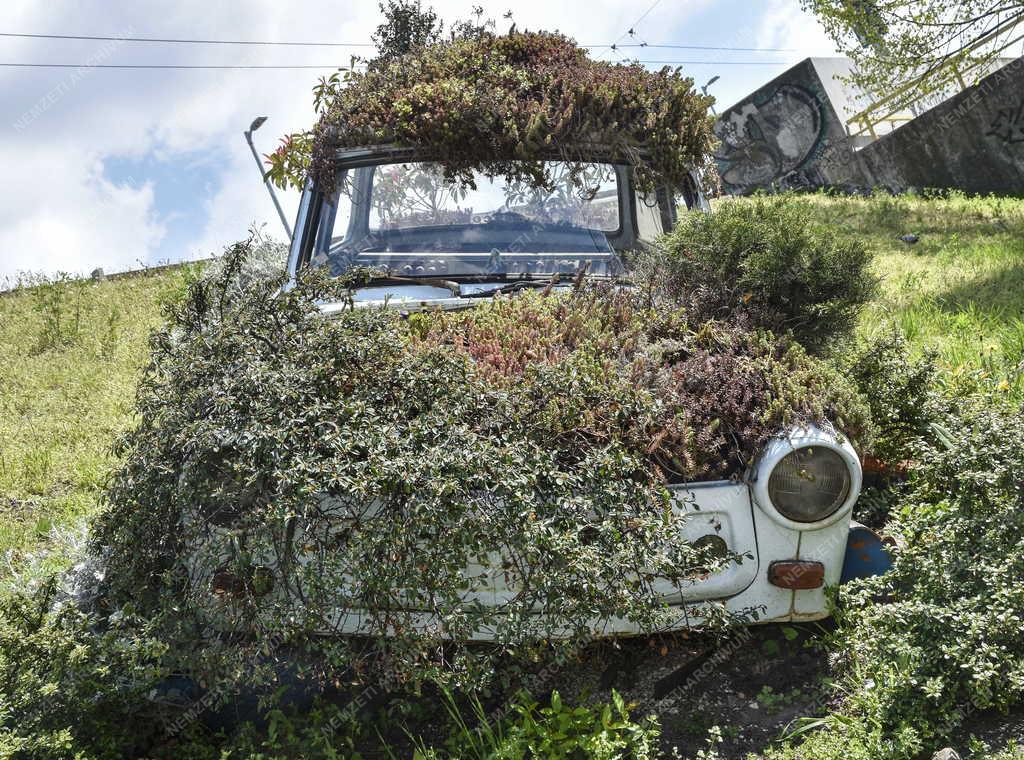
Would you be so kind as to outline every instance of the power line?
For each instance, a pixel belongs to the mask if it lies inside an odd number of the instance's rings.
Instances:
[[[650,7],[637,19],[626,33],[619,38],[619,40],[628,35],[634,35],[636,27],[660,4],[661,0],[654,0]]]
[[[5,62],[0,62],[0,67],[16,68],[65,68],[88,69],[120,69],[215,70],[298,70],[303,69],[318,70],[352,70],[351,68],[334,64],[321,65],[305,64],[233,65],[177,64],[116,64]],[[653,60],[630,60],[626,63],[632,62],[644,64],[683,65],[748,65],[753,66],[788,65],[787,61],[691,61]]]
[[[364,42],[271,41],[255,40],[204,39],[85,35],[0,32],[0,37],[13,38],[96,41],[109,41],[143,43],[229,45],[306,47],[348,47],[371,48],[375,47],[374,43]],[[794,49],[718,46],[707,46],[661,43],[632,43],[620,44],[616,42],[611,45],[584,45],[585,48],[622,48],[645,47],[656,49],[679,49],[747,52],[795,52]],[[661,1],[657,0],[636,23],[634,27]],[[620,36],[619,40],[629,36],[629,31]]]
[[[200,65],[178,64],[97,64],[6,62],[0,62],[0,67],[43,68],[72,68],[95,69],[173,69],[196,70],[232,70],[261,69],[265,70],[282,69],[311,69],[352,70],[348,67],[333,65]]]
[[[748,52],[796,52],[796,49],[769,48],[704,46],[675,44],[626,43],[628,44],[616,44],[617,49],[630,48],[647,48],[670,49],[703,50],[725,51]]]
[[[376,47],[373,43],[314,42],[308,41],[266,41],[211,39],[169,38],[117,36],[19,33],[0,33],[0,37],[19,38],[130,42],[180,44],[239,45],[268,46],[321,47]]]
[[[635,37],[635,28],[660,4],[661,0],[654,0],[642,15],[634,22],[632,26],[610,45],[599,46],[597,52],[601,50],[608,49],[616,53],[620,42],[627,36],[631,36]]]
[[[713,65],[717,66],[730,65],[753,65],[758,66],[781,65],[792,65],[786,61],[681,61],[659,60],[635,60],[636,63],[647,64],[684,65]],[[630,61],[635,59],[629,59]]]

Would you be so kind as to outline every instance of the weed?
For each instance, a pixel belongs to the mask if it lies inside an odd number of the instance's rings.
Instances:
[[[469,716],[464,716],[450,694],[446,694],[446,706],[455,730],[443,748],[427,748],[421,741],[413,760],[440,760],[444,758],[466,758],[470,760],[522,760],[539,757],[552,758],[586,757],[595,760],[629,759],[650,760],[658,756],[657,738],[660,732],[653,717],[634,721],[623,698],[613,690],[611,703],[592,707],[583,705],[573,707],[563,702],[557,691],[552,694],[549,705],[541,706],[522,693],[511,706],[512,718],[504,722],[489,721],[479,701],[471,699]]]
[[[33,301],[33,309],[41,318],[41,327],[36,348],[38,352],[72,345],[80,339],[82,328],[82,307],[83,295],[88,285],[88,281],[77,279],[62,271],[54,278],[41,280],[30,290]]]
[[[770,714],[781,712],[785,708],[797,703],[805,696],[800,689],[795,689],[785,692],[776,692],[770,685],[764,685],[755,698],[758,704],[762,707]]]

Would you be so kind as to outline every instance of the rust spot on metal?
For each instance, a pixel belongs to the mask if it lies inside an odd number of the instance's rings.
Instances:
[[[768,569],[768,579],[771,584],[781,588],[797,590],[806,590],[819,588],[824,585],[824,566],[821,562],[802,560],[784,560],[771,562]]]

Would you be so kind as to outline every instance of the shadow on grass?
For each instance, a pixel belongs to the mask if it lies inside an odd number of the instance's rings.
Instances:
[[[993,321],[1009,321],[1015,318],[1024,317],[1024,253],[1018,262],[1008,263],[997,269],[969,279],[951,284],[934,295],[932,299],[941,310],[950,314],[967,312],[980,314]]]

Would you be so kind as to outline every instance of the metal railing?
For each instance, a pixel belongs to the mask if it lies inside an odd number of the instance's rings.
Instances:
[[[904,112],[947,85],[956,84],[963,90],[967,88],[970,75],[995,56],[1024,39],[1024,33],[1016,36],[988,53],[984,61],[969,61],[970,54],[1006,33],[1011,33],[1024,22],[1024,13],[1020,13],[1001,23],[967,47],[959,51],[936,70],[926,72],[873,103],[846,121],[848,135],[854,137],[866,134],[877,140],[876,127],[887,122],[895,126],[895,121],[909,121],[915,117]],[[970,84],[975,84],[980,78],[992,72],[984,71]],[[927,82],[929,86],[925,88],[919,86]],[[909,95],[905,101],[900,99]]]

